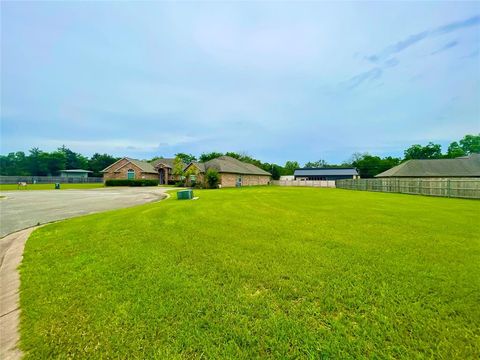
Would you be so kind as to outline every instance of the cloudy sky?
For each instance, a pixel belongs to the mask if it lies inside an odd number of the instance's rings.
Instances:
[[[302,162],[323,158],[330,162],[346,160],[353,152],[366,151],[381,155],[400,155],[410,144],[434,141],[445,145],[468,134],[480,132],[480,2],[404,2],[400,3],[256,2],[163,3],[155,2],[13,2],[1,1],[1,153],[27,149],[35,146],[50,151],[64,144],[75,151],[90,155],[95,152],[146,158],[156,155],[170,156],[176,152],[243,151],[264,161],[283,162],[290,159]]]

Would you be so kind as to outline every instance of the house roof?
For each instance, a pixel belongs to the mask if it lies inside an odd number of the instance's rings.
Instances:
[[[191,165],[193,165],[199,169],[201,173],[206,171],[205,167],[205,163],[199,162],[191,162],[187,167]]]
[[[271,176],[271,174],[264,170],[252,164],[243,162],[237,159],[227,156],[220,156],[220,157],[210,160],[204,163],[197,162],[193,162],[188,165],[192,165],[196,166],[201,172],[205,172],[209,169],[212,168],[216,170],[220,173],[232,173],[246,175],[258,175]]]
[[[304,168],[302,169],[296,169],[294,172],[294,176],[329,176],[338,175],[355,176],[359,174],[355,168]]]
[[[68,170],[60,170],[60,172],[75,173],[92,173],[92,171],[81,169],[70,169]]]
[[[176,159],[172,158],[160,158],[162,159],[157,159],[151,162],[150,163],[155,167],[156,167],[161,164],[165,165],[166,167],[173,168],[174,160]]]
[[[480,154],[472,154],[468,156],[464,156],[452,159],[439,159],[417,160],[409,160],[375,176],[378,177],[458,177],[480,177]]]
[[[125,158],[128,160],[132,163],[138,167],[145,173],[158,173],[158,172],[150,162],[138,160],[137,159]]]
[[[157,172],[152,165],[152,164],[146,161],[143,161],[126,157],[120,159],[106,168],[101,171],[101,172],[105,172],[116,164],[124,159],[140,168],[142,172],[147,173],[154,173],[156,174]],[[113,170],[117,172],[118,169]]]

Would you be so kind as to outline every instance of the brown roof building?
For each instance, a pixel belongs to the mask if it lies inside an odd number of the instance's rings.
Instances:
[[[423,177],[434,178],[463,178],[480,177],[480,154],[469,154],[471,155],[450,159],[436,159],[414,160],[409,160],[375,176],[377,178],[405,178],[410,177],[419,178]]]
[[[185,169],[185,171],[192,170],[195,174],[193,177],[197,183],[201,183],[205,186],[207,186],[205,176],[206,172],[210,169],[216,170],[220,176],[219,185],[223,187],[266,185],[270,182],[271,174],[264,170],[252,164],[243,162],[237,159],[227,156],[222,156],[203,163],[197,162],[190,163]]]
[[[159,184],[168,184],[179,180],[178,176],[173,176],[173,163],[174,159],[158,159],[151,162],[124,157],[106,168],[102,171],[104,180],[115,179],[150,179],[159,180]]]

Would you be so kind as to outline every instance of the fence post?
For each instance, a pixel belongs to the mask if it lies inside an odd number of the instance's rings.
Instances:
[[[447,179],[447,197],[451,197],[451,184],[450,179]]]

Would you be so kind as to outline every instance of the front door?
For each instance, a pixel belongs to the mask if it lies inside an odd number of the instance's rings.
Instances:
[[[161,184],[165,184],[165,181],[164,170],[162,167],[159,171],[159,183]]]

